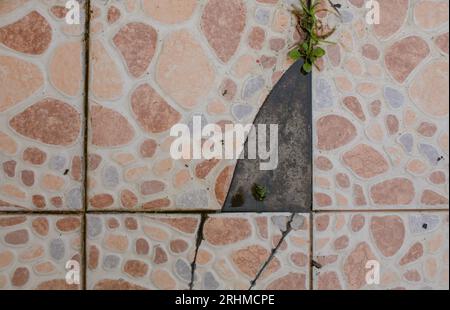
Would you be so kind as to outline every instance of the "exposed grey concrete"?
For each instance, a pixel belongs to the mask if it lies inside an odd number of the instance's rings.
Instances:
[[[277,169],[269,171],[260,171],[260,160],[242,159],[238,162],[228,195],[223,208],[224,212],[310,212],[312,200],[312,125],[311,98],[311,75],[305,76],[300,72],[301,62],[296,62],[285,74],[274,88],[256,117],[254,124],[269,124],[279,124],[279,163]],[[267,198],[261,202],[256,200],[251,192],[254,184],[263,185],[267,190]]]

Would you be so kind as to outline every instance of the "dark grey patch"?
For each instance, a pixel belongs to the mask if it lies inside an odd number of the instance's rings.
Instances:
[[[58,261],[64,258],[65,254],[65,245],[63,240],[59,239],[55,239],[50,242],[49,247],[50,256],[54,259]]]
[[[191,280],[191,266],[183,260],[179,259],[178,259],[175,264],[175,271],[176,273],[182,280],[189,281]]]
[[[267,124],[267,131],[270,124],[278,124],[279,160],[278,166],[275,170],[265,171],[260,171],[260,160],[244,159],[239,160],[230,188],[228,195],[223,207],[224,212],[310,212],[311,208],[312,149],[311,102],[311,75],[305,76],[299,71],[303,63],[297,62],[288,70],[271,92],[255,119],[255,124]],[[258,201],[253,197],[251,188],[255,184],[263,186],[268,190],[264,201]],[[247,142],[244,149],[247,150]]]
[[[103,263],[103,267],[106,269],[114,269],[118,267],[120,263],[120,257],[119,257],[115,255],[108,255],[104,258]]]
[[[87,225],[87,234],[90,239],[92,239],[100,235],[102,231],[102,220],[100,217],[96,217],[92,216],[88,218]]]
[[[214,276],[211,272],[206,272],[203,279],[203,288],[207,290],[216,290],[218,289],[220,285],[217,281]]]

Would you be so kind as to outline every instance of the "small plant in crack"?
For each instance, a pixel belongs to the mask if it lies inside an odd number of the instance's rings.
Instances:
[[[302,67],[302,72],[306,74],[310,73],[318,60],[326,54],[325,50],[319,45],[326,44],[336,44],[326,40],[336,31],[336,27],[329,29],[328,25],[323,22],[318,16],[319,13],[324,12],[331,13],[340,16],[339,9],[339,5],[336,5],[329,1],[332,10],[321,6],[322,0],[300,0],[300,8],[294,8],[293,13],[297,20],[297,31],[305,36],[304,40],[298,42],[294,48],[289,53],[289,57],[295,61],[303,58],[304,63]]]
[[[254,184],[252,188],[252,193],[254,198],[258,201],[263,201],[266,199],[267,195],[267,191],[266,187],[262,186],[263,185]]]

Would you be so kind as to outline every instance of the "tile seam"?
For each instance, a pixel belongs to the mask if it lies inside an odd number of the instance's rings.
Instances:
[[[86,0],[85,5],[84,53],[84,65],[85,69],[84,76],[84,120],[83,163],[83,198],[81,240],[81,267],[82,277],[81,290],[87,290],[87,251],[86,247],[87,239],[87,218],[88,188],[88,151],[89,110],[89,82],[90,74],[89,76],[90,68],[90,37],[91,7],[91,0]]]

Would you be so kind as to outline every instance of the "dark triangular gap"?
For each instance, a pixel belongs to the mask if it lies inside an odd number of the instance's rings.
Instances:
[[[277,169],[268,171],[260,171],[260,160],[241,159],[238,161],[228,194],[222,210],[224,212],[292,212],[303,213],[311,211],[312,199],[312,87],[311,75],[304,76],[301,72],[302,61],[292,65],[275,86],[255,118],[254,124],[267,124],[267,135],[269,135],[268,129],[270,124],[278,124],[279,128],[278,136],[279,146],[279,161]],[[257,201],[252,193],[254,183],[263,186],[268,190],[264,201]],[[247,150],[248,140],[243,149]]]

